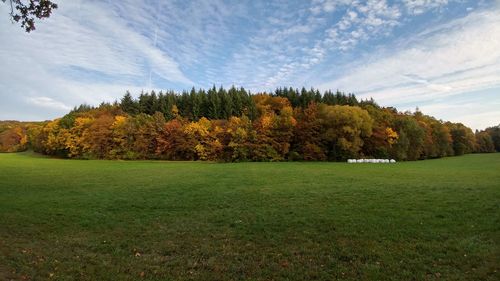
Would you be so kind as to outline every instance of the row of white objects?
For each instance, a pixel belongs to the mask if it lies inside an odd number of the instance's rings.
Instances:
[[[396,163],[396,160],[392,159],[349,159],[348,158],[347,163]]]

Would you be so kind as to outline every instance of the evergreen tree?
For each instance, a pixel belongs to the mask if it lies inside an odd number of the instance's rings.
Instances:
[[[207,94],[207,98],[208,102],[207,103],[207,114],[209,118],[214,119],[220,119],[221,113],[221,105],[220,98],[214,84],[213,88],[210,89]]]
[[[220,97],[221,105],[221,109],[222,111],[220,117],[223,119],[228,119],[233,116],[233,104],[232,97],[221,87],[218,92],[218,94]]]
[[[125,112],[131,115],[135,115],[139,113],[139,108],[138,104],[133,98],[129,91],[126,91],[126,93],[122,98],[120,104],[120,108]]]

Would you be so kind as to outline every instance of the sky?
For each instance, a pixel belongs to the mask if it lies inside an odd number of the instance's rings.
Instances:
[[[296,0],[231,0],[180,1],[94,0],[54,0],[59,6],[49,19],[37,22],[37,29],[28,34],[9,19],[10,5],[0,2],[0,120],[46,120],[60,117],[76,106],[84,103],[94,105],[119,99],[128,90],[137,97],[142,90],[187,90],[196,88],[241,86],[254,92],[271,91],[280,86],[339,90],[355,94],[359,98],[374,98],[381,106],[393,106],[402,111],[416,109],[440,119],[463,123],[476,130],[500,124],[500,0]]]

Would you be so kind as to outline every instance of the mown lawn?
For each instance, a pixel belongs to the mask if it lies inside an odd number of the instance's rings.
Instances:
[[[27,153],[15,154],[0,154],[0,280],[378,280],[500,280],[500,154],[471,155],[443,159],[390,164],[303,163],[252,163],[222,164],[197,162],[109,161],[94,161],[50,159]]]

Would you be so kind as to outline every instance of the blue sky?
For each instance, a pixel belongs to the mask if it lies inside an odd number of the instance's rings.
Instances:
[[[136,95],[142,90],[206,88],[212,85],[241,86],[256,92],[285,86],[340,90],[353,93],[362,98],[372,97],[383,106],[395,106],[401,110],[414,110],[417,106],[425,113],[446,120],[461,122],[475,129],[500,124],[500,2],[493,0],[369,0],[231,1],[217,0],[195,1],[137,1],[57,0],[59,7],[50,18],[38,23],[36,31],[26,34],[18,25],[10,23],[8,4],[0,3],[0,63],[0,119],[43,120],[59,117],[76,105],[83,103],[93,104],[119,99],[127,89]]]

